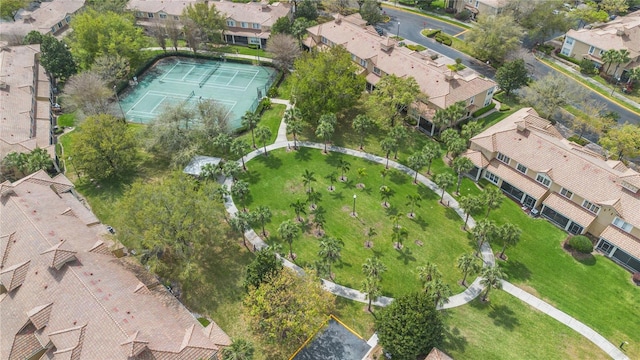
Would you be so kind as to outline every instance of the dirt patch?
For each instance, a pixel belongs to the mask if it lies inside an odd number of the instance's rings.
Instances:
[[[291,180],[286,182],[285,187],[289,189],[292,192],[298,192],[302,190],[303,188],[303,184],[298,181],[293,181]]]
[[[415,240],[415,244],[418,246],[420,246],[420,247],[424,245],[424,244],[423,242],[419,240]]]
[[[390,204],[386,202],[382,202],[381,205],[383,208],[389,208]]]
[[[407,216],[408,218],[413,219],[415,218],[415,214],[413,213],[408,213]]]
[[[349,206],[345,206],[347,205],[343,206],[342,205],[341,210],[344,212],[351,212],[352,208]]]
[[[394,249],[399,250],[403,249],[404,245],[398,242],[394,242],[393,247],[394,245]]]
[[[359,189],[363,189],[365,188],[365,184],[361,183],[357,183],[359,184],[356,184],[356,188]]]
[[[365,241],[364,243],[364,247],[368,249],[371,249],[373,246],[373,242],[371,241]]]

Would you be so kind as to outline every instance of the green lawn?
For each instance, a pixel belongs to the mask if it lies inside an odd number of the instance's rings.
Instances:
[[[382,183],[380,172],[384,166],[360,159],[333,153],[324,156],[320,150],[302,149],[296,152],[287,152],[284,148],[270,153],[268,158],[261,156],[248,163],[249,173],[244,177],[250,182],[251,196],[247,204],[250,209],[260,205],[267,205],[275,215],[267,228],[271,235],[267,242],[278,243],[277,228],[282,221],[295,218],[295,213],[289,205],[299,199],[306,200],[306,191],[303,187],[302,176],[305,169],[313,171],[318,181],[311,186],[323,195],[318,204],[326,211],[327,223],[325,227],[327,234],[343,240],[342,261],[332,268],[338,283],[358,289],[362,280],[361,267],[367,257],[378,256],[388,267],[382,282],[384,294],[396,296],[420,289],[415,267],[431,262],[437,264],[444,276],[445,281],[457,292],[461,289],[456,283],[462,276],[454,267],[457,257],[473,250],[466,233],[461,231],[462,221],[454,211],[438,204],[439,196],[422,185],[413,185],[410,177],[394,170],[386,179],[386,183],[394,192],[389,210],[382,207],[378,189]],[[298,256],[296,263],[302,266],[311,266],[317,259],[319,239],[312,235],[307,225],[307,232],[292,245]],[[402,251],[394,250],[391,239],[392,227],[388,216],[394,213],[401,214],[400,225],[409,232]],[[329,182],[324,176],[337,170],[335,166],[342,157],[351,163],[351,170],[347,173],[348,182],[335,182],[336,191],[328,192]],[[405,215],[411,211],[406,204],[406,195],[419,193],[424,198],[421,208],[416,208],[416,219],[412,220]],[[379,235],[372,238],[374,249],[364,249],[365,233],[369,227],[374,227]],[[351,216],[354,194],[358,195],[356,202],[357,219]],[[365,168],[368,175],[360,180],[357,175],[358,168]],[[362,182],[366,185],[364,190],[356,189],[356,184]],[[424,245],[418,245],[415,241],[421,241]]]
[[[448,329],[443,350],[456,359],[538,359],[542,360],[563,359],[608,359],[607,355],[593,344],[576,332],[546,315],[534,309],[507,293],[494,290],[490,295],[490,303],[484,303],[477,299],[469,304],[446,311],[446,324]]]
[[[75,113],[67,113],[59,116],[58,115],[57,121],[57,125],[60,127],[70,127],[74,126],[75,120]]]
[[[567,237],[564,232],[543,219],[532,219],[522,212],[514,201],[505,200],[500,209],[491,213],[490,217],[499,223],[511,222],[521,227],[523,231],[519,244],[512,249],[506,249],[509,260],[501,264],[509,276],[509,281],[544,300],[588,325],[616,345],[623,341],[628,341],[627,354],[632,358],[640,358],[640,319],[637,315],[637,308],[640,303],[640,288],[631,283],[629,273],[605,257],[597,255],[588,260],[578,261],[561,248],[561,243]],[[501,243],[492,244],[494,251],[499,250]]]

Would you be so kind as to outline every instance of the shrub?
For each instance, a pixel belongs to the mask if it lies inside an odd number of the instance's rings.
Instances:
[[[502,103],[506,102],[505,101],[505,92],[501,91],[495,94],[494,94],[493,98]]]
[[[405,119],[405,123],[411,126],[416,126],[417,124],[417,120],[415,118],[409,117]]]
[[[593,245],[590,239],[585,236],[581,235],[577,235],[570,238],[568,243],[571,248],[581,253],[588,254],[593,251]]]
[[[578,138],[580,137],[576,135],[572,135],[572,136],[568,138],[568,140],[576,143],[582,146],[583,146],[589,143],[589,141],[588,140],[583,138]]]
[[[640,285],[640,272],[635,272],[637,273],[634,273],[632,278],[635,284]]]
[[[583,60],[579,62],[580,70],[580,72],[584,74],[591,75],[595,74],[597,72],[595,64],[591,61],[587,59],[583,59]]]
[[[577,65],[580,65],[580,61],[579,61],[575,59],[564,55],[560,53],[559,53],[556,55],[560,58],[570,62]]]
[[[278,96],[278,88],[275,86],[273,86],[268,90],[267,95],[270,98],[277,98]]]
[[[454,18],[461,21],[466,21],[470,19],[472,14],[471,15],[471,11],[465,9],[459,12],[454,15]]]
[[[432,54],[430,58],[432,59],[430,60],[436,60],[440,57],[439,56],[438,54]]]
[[[478,117],[486,113],[495,108],[496,104],[492,102],[488,105],[472,113],[473,118],[474,117]]]
[[[410,44],[405,46],[411,50],[419,52],[422,51],[426,50],[427,48],[421,45]]]
[[[435,38],[436,41],[445,45],[450,46],[452,45],[452,39],[448,36],[442,33],[440,33],[436,35]]]
[[[506,105],[508,104],[502,103],[501,104],[499,111],[504,112],[511,110],[510,106]]]
[[[426,30],[423,30],[422,34],[428,37],[433,37],[442,32],[441,31],[440,29],[430,29]]]
[[[415,6],[415,0],[399,0],[398,2],[403,5],[408,6]]]

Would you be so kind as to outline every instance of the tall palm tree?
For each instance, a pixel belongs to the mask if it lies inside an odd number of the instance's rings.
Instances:
[[[326,222],[326,219],[324,214],[324,210],[320,207],[315,207],[317,208],[313,210],[312,214],[314,215],[313,222],[317,229],[321,231],[317,231],[317,235],[322,235],[324,231],[324,226]]]
[[[312,188],[311,187],[310,192],[307,193],[307,201],[310,205],[311,208],[314,209],[317,207],[317,203],[321,198],[322,194],[316,191]]]
[[[399,227],[394,227],[392,231],[392,241],[397,249],[401,249],[403,244],[403,240],[405,240],[408,236],[408,232],[406,229]]]
[[[377,278],[372,276],[368,276],[363,281],[361,285],[361,290],[365,295],[365,299],[368,299],[368,304],[367,311],[372,312],[371,304],[373,300],[378,298],[382,293],[380,284],[380,280]]]
[[[241,234],[243,241],[244,246],[247,247],[245,232],[250,229],[250,217],[249,213],[243,212],[238,212],[235,216],[229,219],[229,223],[232,229]]]
[[[511,223],[505,223],[497,229],[497,237],[503,241],[503,246],[499,257],[504,260],[504,253],[507,246],[513,246],[517,244],[523,231],[519,227]]]
[[[472,230],[472,234],[478,245],[478,254],[480,253],[482,245],[486,242],[490,243],[495,236],[497,231],[497,227],[493,221],[485,219],[481,219],[483,220],[478,221],[476,225]]]
[[[350,170],[350,166],[351,164],[347,161],[341,158],[341,159],[338,160],[338,166],[337,166],[340,170],[341,171],[341,175],[340,180],[344,182],[345,181],[346,181],[345,173]]]
[[[37,147],[30,152],[26,158],[26,162],[25,166],[28,173],[32,173],[36,172],[40,170],[44,170],[49,172],[53,167],[53,163],[51,157],[45,149]]]
[[[383,186],[385,183],[385,181],[387,174],[388,176],[389,170],[388,168],[383,168],[380,172],[381,175],[383,179],[382,184]]]
[[[627,84],[631,84],[635,81],[640,80],[640,67],[638,67],[631,69],[627,70],[628,78]]]
[[[426,288],[427,283],[431,282],[442,277],[442,275],[438,269],[436,264],[430,263],[425,264],[427,265],[417,267],[416,269],[418,273],[418,277]]]
[[[266,233],[265,226],[266,223],[271,221],[272,215],[272,213],[269,207],[262,205],[260,206],[259,206],[255,209],[256,219],[261,224],[262,230],[262,235],[266,237]]]
[[[329,122],[325,121],[321,121],[316,129],[315,135],[323,139],[324,145],[324,152],[326,155],[327,151],[327,144],[328,142],[331,138],[332,137],[335,130],[334,126]]]
[[[381,149],[385,152],[386,162],[385,168],[388,169],[389,167],[389,157],[392,152],[398,147],[398,145],[394,138],[390,137],[385,137],[380,143]]]
[[[233,161],[228,161],[223,163],[222,170],[222,174],[226,177],[230,177],[234,180],[236,180],[239,173],[240,173],[241,169],[240,165],[237,162]]]
[[[482,277],[481,284],[486,287],[485,293],[482,298],[482,301],[486,301],[488,297],[489,293],[492,288],[498,289],[502,289],[502,282],[500,281],[507,279],[507,275],[503,272],[497,264],[495,266],[485,267],[482,270],[481,275]]]
[[[207,163],[202,166],[200,170],[200,177],[206,180],[215,180],[220,173],[220,168],[217,166],[211,163]]]
[[[433,300],[436,307],[441,306],[449,302],[449,297],[453,295],[453,293],[449,285],[444,282],[441,278],[437,278],[426,284],[425,291]]]
[[[362,150],[364,146],[364,141],[368,131],[372,128],[374,123],[372,119],[363,114],[358,114],[355,118],[352,123],[353,128],[359,136],[359,149]]]
[[[383,201],[383,205],[386,207],[388,207],[389,206],[388,201],[391,195],[391,190],[388,186],[384,185],[382,185],[379,189],[381,197]]]
[[[449,187],[455,183],[455,179],[451,174],[447,173],[440,173],[435,176],[434,181],[437,186],[441,189],[441,194],[440,203],[444,205],[443,201],[444,195],[446,191],[446,188]]]
[[[469,195],[467,196],[462,196],[459,200],[459,205],[461,209],[465,211],[465,220],[463,230],[466,231],[469,217],[473,213],[475,213],[481,210],[483,206],[483,200],[478,196],[473,196]]]
[[[288,123],[287,124],[286,131],[287,129],[287,134],[291,134],[293,136],[294,142],[294,149],[298,149],[297,145],[298,135],[302,134],[303,129],[303,125],[302,121],[297,120],[299,121],[292,121]]]
[[[246,207],[245,200],[249,193],[249,186],[247,182],[243,180],[239,180],[235,182],[234,182],[231,188],[231,194],[235,197],[239,199],[244,211],[246,211]]]
[[[254,348],[251,342],[249,342],[243,339],[234,339],[230,346],[223,348],[221,352],[222,360],[254,360]]]
[[[461,282],[463,286],[466,286],[466,279],[469,273],[479,271],[480,267],[476,257],[472,254],[462,254],[457,260],[457,267],[462,271],[464,276]]]
[[[282,222],[278,228],[278,232],[282,240],[288,243],[289,247],[289,257],[293,260],[292,244],[295,239],[299,236],[300,229],[298,225],[291,220],[287,220]]]
[[[488,218],[490,211],[499,208],[504,198],[502,192],[499,188],[495,187],[490,187],[485,190],[483,198],[484,203],[487,207],[487,211],[485,217]]]
[[[232,139],[230,135],[225,133],[220,133],[213,139],[212,143],[219,151],[226,155],[229,152],[232,141]]]
[[[367,176],[366,168],[358,168],[357,171],[358,176],[358,180],[360,181]],[[359,184],[364,188],[364,184],[362,183]]]
[[[608,64],[606,71],[607,74],[612,64],[615,63],[617,56],[617,50],[613,49],[611,49],[606,51],[602,54],[601,58],[604,64]]]
[[[318,254],[328,265],[328,269],[331,279],[333,279],[333,275],[331,272],[331,268],[332,264],[340,260],[341,256],[341,252],[342,246],[341,241],[335,238],[331,237],[326,237],[319,243],[319,250]]]
[[[393,226],[393,228],[398,228],[400,227],[399,222],[401,218],[402,217],[398,214],[391,214],[393,215],[389,215],[389,219]]]
[[[411,208],[409,216],[413,218],[414,216],[415,218],[415,207],[421,207],[420,202],[421,200],[422,202],[422,198],[419,194],[413,195],[410,194],[406,196],[408,201],[407,201],[406,205],[410,206]]]
[[[426,160],[421,150],[417,152],[408,157],[407,162],[409,167],[415,171],[415,174],[413,183],[417,185],[417,177],[420,171],[420,169],[426,165]]]
[[[241,138],[237,138],[232,141],[231,146],[231,153],[235,156],[241,157],[242,167],[245,172],[247,170],[244,159],[245,154],[247,153],[249,149],[249,145],[242,139]]]
[[[453,160],[453,168],[457,175],[457,181],[456,194],[460,195],[460,187],[461,183],[464,173],[470,171],[474,166],[473,162],[467,157],[459,156]]]
[[[378,279],[381,279],[382,274],[387,270],[386,266],[376,257],[372,257],[366,259],[362,266],[362,273],[367,277],[374,277]]]
[[[440,153],[438,146],[438,145],[432,142],[428,142],[423,148],[422,151],[422,155],[425,160],[428,167],[427,172],[430,176],[430,170],[432,163],[435,158],[439,157]]]
[[[300,222],[304,221],[303,220],[300,215],[301,214],[305,214],[306,216],[306,202],[303,201],[299,199],[298,200],[292,203],[290,203],[290,208],[291,206],[294,210],[296,214],[296,219]]]
[[[326,179],[330,181],[330,185],[329,190],[332,191],[334,190],[334,186],[333,185],[334,183],[337,179],[337,174],[336,172],[332,172],[326,176],[325,177]]]
[[[368,227],[370,228],[367,231],[367,241],[371,246],[372,242],[371,241],[372,237],[376,236],[377,234],[376,229],[372,227]]]
[[[305,168],[303,175],[302,175],[304,187],[308,187],[307,192],[311,192],[311,184],[316,181],[316,178],[314,177],[315,173],[306,169]]]
[[[402,125],[398,125],[398,126],[393,127],[389,133],[389,136],[393,138],[396,144],[401,144],[405,143],[409,136],[409,134],[406,128]],[[401,146],[396,146],[394,149],[394,159],[398,160],[398,156],[399,147]]]
[[[269,156],[268,155],[266,147],[266,142],[270,140],[272,136],[272,132],[268,127],[264,126],[258,126],[256,129],[256,136],[261,143],[262,141],[265,156]]]
[[[256,144],[254,134],[254,130],[258,123],[260,119],[260,117],[256,114],[250,111],[248,111],[242,116],[241,120],[241,124],[244,128],[245,127],[251,131],[252,141],[252,145],[254,149],[256,148]]]
[[[617,79],[617,73],[620,66],[620,65],[628,63],[631,60],[629,51],[626,49],[620,49],[622,50],[618,50],[615,56],[615,62],[616,66],[613,75],[613,77]]]

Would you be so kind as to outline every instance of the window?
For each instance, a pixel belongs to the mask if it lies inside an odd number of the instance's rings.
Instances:
[[[253,37],[249,39],[249,43],[252,44],[259,44],[261,43],[259,38],[258,38]]]
[[[167,14],[161,13],[159,15],[160,19],[165,19],[167,18]]]
[[[476,1],[475,3],[475,7],[478,8],[479,6],[479,1]]]
[[[520,172],[524,174],[526,174],[527,171],[527,167],[519,163],[518,162],[516,169]]]
[[[63,25],[62,22],[60,22],[57,24],[58,28],[62,28]]]
[[[261,28],[261,24],[257,23],[253,23],[252,26],[253,29],[259,29]]]
[[[136,12],[135,15],[137,17],[142,17],[143,16],[142,12]]]
[[[56,27],[54,25],[51,29],[51,32],[55,32],[56,31]]]
[[[495,87],[492,87],[492,88],[488,90],[487,95],[492,95],[494,93]]]
[[[586,209],[593,213],[598,213],[600,209],[600,207],[592,203],[587,200],[584,200],[582,206]]]
[[[632,225],[617,217],[615,217],[613,221],[613,225],[627,232],[629,232],[631,231],[633,227]]]
[[[66,16],[65,19],[65,20],[67,24],[70,23],[71,19],[71,18],[70,16]]]
[[[548,176],[544,174],[537,174],[536,181],[547,187],[549,187],[551,183],[551,179]]]
[[[227,26],[231,27],[235,27],[235,21],[231,20],[227,20]]]
[[[154,18],[154,14],[150,12],[148,13],[147,14],[148,18]]]
[[[174,20],[179,21],[180,19],[180,17],[178,16],[173,16]]]
[[[489,98],[488,97],[485,101],[484,105],[482,106],[486,106],[485,107],[489,105],[491,103],[491,99]]]
[[[588,54],[592,55],[595,50],[595,47],[594,46],[590,46],[588,52]]]
[[[570,52],[570,49],[565,47],[563,47],[561,53],[566,56],[569,56]]]
[[[367,61],[363,59],[362,60],[361,58],[360,63],[361,66],[366,68],[367,66]]]
[[[242,22],[241,25],[242,28],[246,28],[248,27],[248,23],[244,22]]]
[[[510,161],[510,158],[507,156],[499,152],[498,151],[497,158],[498,160],[508,165]]]
[[[499,177],[492,173],[488,171],[485,171],[484,177],[491,182],[497,185],[500,179]]]
[[[601,49],[600,51],[599,49],[599,55],[602,56],[603,55],[605,51]]]
[[[560,192],[561,195],[569,199],[571,199],[573,195],[573,193],[565,188],[562,188]]]
[[[565,43],[569,45],[573,45],[574,43],[574,39],[570,37],[567,37],[565,41]]]
[[[373,73],[375,73],[377,75],[381,75],[381,70],[379,68],[375,67],[373,69]]]
[[[321,42],[324,44],[328,44],[328,40],[323,36],[321,38]]]
[[[474,102],[475,98],[473,97],[471,98],[470,99],[469,104],[474,104]]]

